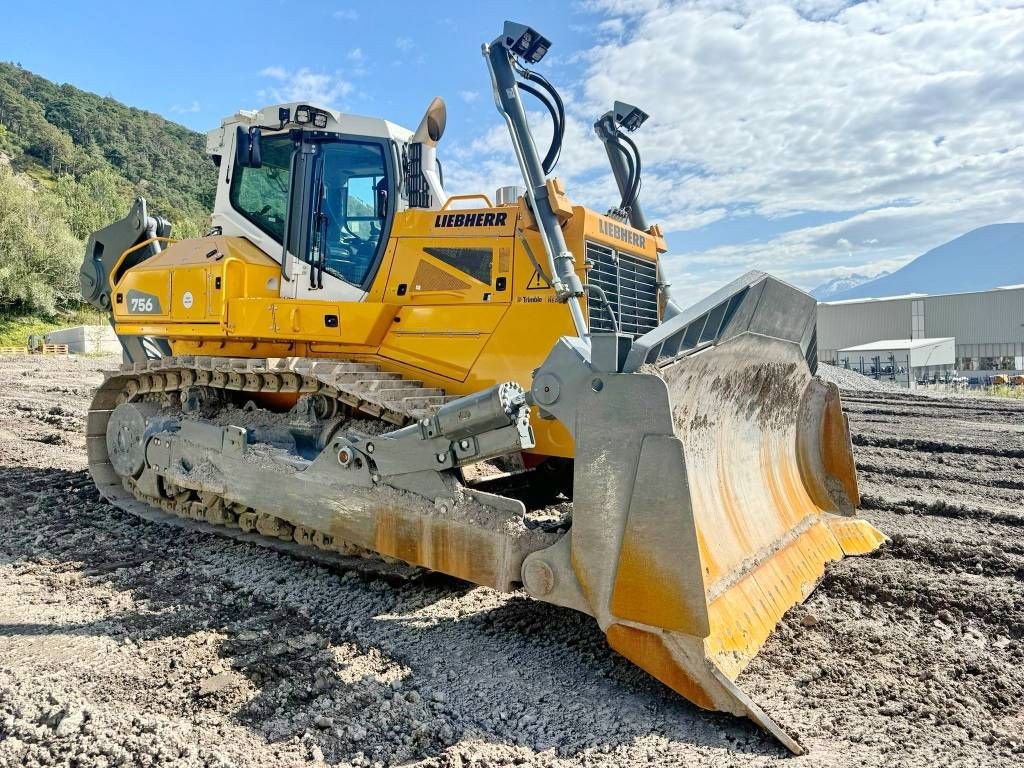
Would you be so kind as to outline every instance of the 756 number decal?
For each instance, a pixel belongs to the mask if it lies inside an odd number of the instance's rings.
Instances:
[[[130,314],[161,314],[162,312],[159,297],[141,291],[133,290],[129,290],[126,298],[127,302],[127,312]]]

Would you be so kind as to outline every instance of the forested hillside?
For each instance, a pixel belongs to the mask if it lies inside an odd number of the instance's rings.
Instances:
[[[152,210],[171,219],[177,238],[200,234],[213,201],[216,171],[204,151],[204,136],[161,117],[73,87],[53,83],[13,64],[0,63],[0,314],[51,314],[74,309],[78,302],[77,272],[84,250],[84,241],[92,231],[126,214],[135,196],[146,196]]]

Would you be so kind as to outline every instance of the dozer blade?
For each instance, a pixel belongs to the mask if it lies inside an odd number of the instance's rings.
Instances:
[[[614,649],[699,706],[749,717],[796,754],[804,751],[796,740],[734,683],[785,612],[809,596],[830,561],[875,550],[886,538],[867,522],[850,517],[859,500],[850,440],[837,389],[813,378],[805,356],[813,352],[814,302],[800,291],[756,272],[674,321],[677,338],[664,327],[632,345],[621,337],[594,337],[591,351],[564,338],[535,377],[533,393],[541,407],[571,428],[575,443],[574,507],[571,534],[548,549],[529,554],[524,564],[524,585],[534,596],[594,614]]]

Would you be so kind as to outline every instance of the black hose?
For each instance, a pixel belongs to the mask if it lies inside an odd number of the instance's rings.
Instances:
[[[627,166],[627,172],[619,208],[623,210],[633,203],[629,196],[634,182],[635,166],[632,154],[619,142],[615,141],[613,146],[622,154]]]
[[[522,77],[539,85],[550,97],[550,103],[536,89],[524,87],[522,83],[518,84],[525,90],[544,102],[552,116],[554,123],[554,131],[551,145],[543,163],[545,174],[550,173],[557,163],[563,143],[565,128],[565,111],[564,104],[557,90],[545,77],[533,71],[520,66],[516,69]]]
[[[534,72],[530,72],[530,79],[536,82],[544,88],[550,95],[556,106],[559,117],[559,124],[557,150],[551,164],[551,169],[557,164],[563,144],[566,122],[564,104],[557,90],[546,78]]]
[[[641,178],[641,162],[639,150],[634,142],[624,133],[621,130],[617,132],[617,137],[631,148],[635,159],[635,171],[632,185],[631,186],[628,202],[630,207],[635,202],[639,193]]]
[[[588,283],[584,286],[585,290],[596,294],[603,304],[606,311],[608,312],[614,333],[620,333],[620,328],[619,323],[609,299],[603,289],[596,285]]]
[[[554,166],[560,147],[560,141],[559,137],[560,127],[558,115],[554,105],[546,99],[542,92],[526,83],[517,82],[517,86],[522,90],[532,95],[544,104],[548,111],[552,119],[553,125],[553,135],[547,152],[542,162],[542,166],[545,174],[548,174]]]

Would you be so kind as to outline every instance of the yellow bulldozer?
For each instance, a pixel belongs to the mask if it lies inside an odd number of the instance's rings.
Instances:
[[[177,525],[202,528],[320,560],[383,568],[426,568],[499,590],[513,590],[594,616],[612,647],[698,706],[749,717],[795,753],[800,743],[734,683],[786,610],[808,597],[830,561],[876,549],[885,537],[853,514],[859,500],[851,444],[837,389],[815,378],[815,302],[808,295],[763,273],[751,272],[685,310],[673,300],[658,260],[666,245],[657,225],[648,226],[638,200],[641,158],[630,135],[647,119],[642,110],[619,101],[595,122],[622,198],[604,214],[573,204],[552,172],[561,146],[566,114],[557,90],[535,69],[551,42],[527,26],[506,21],[502,34],[483,48],[498,112],[506,122],[524,186],[500,188],[495,197],[446,195],[437,147],[445,128],[445,103],[435,98],[416,130],[298,102],[235,113],[208,134],[208,150],[219,172],[209,234],[177,242],[140,197],[128,216],[91,236],[81,271],[82,297],[110,314],[126,360],[97,390],[88,421],[89,468],[103,497],[124,510]],[[552,142],[542,158],[524,112],[522,94],[538,99],[552,114]]]

